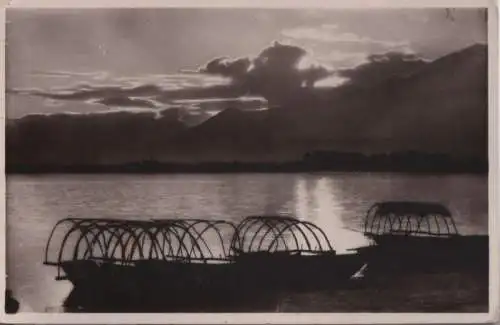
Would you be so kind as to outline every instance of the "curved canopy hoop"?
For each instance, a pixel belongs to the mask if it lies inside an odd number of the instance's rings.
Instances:
[[[109,258],[113,258],[114,260],[127,261],[127,252],[126,254],[127,246],[128,241],[129,243],[130,237],[134,236],[135,232],[135,228],[125,223],[116,227],[112,238],[116,238],[116,241],[112,247],[112,242],[111,238],[108,245],[109,253]],[[120,252],[119,256],[115,256],[118,248],[120,248]]]
[[[306,251],[311,252],[316,250],[323,251],[333,251],[331,244],[323,230],[313,223],[286,216],[251,216],[244,219],[236,228],[236,232],[231,241],[231,247],[235,252],[247,253],[255,250],[264,251],[280,250],[281,244],[286,251]]]
[[[272,251],[272,250],[275,246],[277,251],[279,247],[278,240],[278,239],[282,239],[283,242],[286,242],[286,240],[283,236],[285,232],[289,231],[295,243],[295,249],[291,249],[287,246],[284,250],[289,251],[295,250],[296,251],[300,251],[301,249],[298,239],[295,232],[291,229],[297,225],[296,223],[289,223],[281,229],[278,233],[272,240],[268,246],[268,251]]]
[[[159,245],[155,237],[152,233],[150,227],[141,227],[135,234],[134,239],[128,256],[127,261],[134,261],[134,256],[138,256],[140,260],[147,259],[152,259],[152,253],[154,250],[158,257],[158,247]],[[150,246],[146,247],[145,245],[148,238]],[[149,253],[145,251],[148,249]]]
[[[231,224],[224,221],[197,220],[191,224],[188,228],[189,232],[192,229],[196,231],[196,242],[201,240],[204,245],[209,253],[211,258],[215,257],[212,250],[208,244],[205,235],[209,230],[215,233],[218,239],[218,246],[220,249],[224,258],[228,256],[229,252],[226,248],[225,242],[221,232],[220,226]],[[196,225],[200,225],[198,224],[202,224],[205,226],[200,230],[196,230]]]
[[[366,215],[364,226],[364,231],[366,235],[401,234],[421,236],[438,236],[438,237],[459,235],[458,231],[450,211],[447,207],[439,203],[419,202],[409,202],[405,201],[397,202],[390,202],[380,202],[371,206]]]
[[[61,245],[59,251],[57,262],[59,264],[61,264],[63,259],[63,254],[67,244],[68,239],[69,239],[72,234],[78,231],[80,231],[86,227],[85,224],[92,224],[92,222],[88,220],[82,219],[78,219],[74,220],[73,225],[66,233],[62,240]],[[73,248],[73,257],[75,257],[74,252],[76,248],[74,246]],[[89,244],[90,246],[90,242],[86,242]],[[86,237],[84,239],[88,240]]]
[[[334,250],[325,232],[320,228],[316,225],[310,222],[306,221],[301,221],[301,226],[305,227],[314,238],[315,241],[317,245],[319,251],[326,251],[326,250],[330,251]],[[323,242],[327,244],[325,245],[328,247],[325,248],[321,240],[318,236],[316,232],[320,232],[319,233],[323,239]]]
[[[161,249],[163,253],[162,259],[165,260],[170,257],[172,257],[176,256],[176,252],[174,252],[174,243],[170,232],[163,228],[159,227],[155,227],[153,232],[154,236],[158,239]],[[174,237],[177,238],[178,245],[181,245],[180,241],[176,234],[174,232]]]
[[[279,239],[283,244],[286,252],[292,250],[287,243],[286,239],[283,235],[285,231],[297,223],[293,220],[286,220],[282,222],[275,222],[273,230],[273,236],[267,246],[266,252],[271,250],[275,244],[277,250],[279,246]],[[259,243],[258,249],[261,250],[263,249],[262,245],[265,238],[270,232],[270,228],[262,237]],[[300,245],[297,238],[293,232],[291,232],[292,237],[295,243],[295,249],[298,250]],[[281,230],[278,226],[282,226]]]
[[[167,236],[171,235],[178,240],[179,246],[176,253],[175,251],[172,257],[178,259],[189,260],[197,258],[205,258],[203,251],[193,235],[187,228],[186,222],[166,222],[159,225],[162,233]]]
[[[279,230],[280,225],[284,226],[287,224],[287,220],[280,223],[275,219],[273,218],[267,218],[265,219],[256,220],[257,225],[260,221],[261,226],[255,231],[248,245],[248,252],[252,252],[254,247],[253,245],[256,239],[260,236],[260,240],[257,247],[257,251],[262,250],[262,246],[269,233],[272,232],[274,236],[273,238],[278,236]],[[282,237],[281,239],[283,244],[288,251],[288,246]],[[267,225],[267,231],[263,234],[260,233]],[[241,237],[245,238],[246,234],[250,228],[248,228],[244,235]],[[242,248],[244,249],[244,245]]]
[[[103,227],[98,224],[94,223],[81,229],[80,237],[74,247],[74,252],[73,259],[76,260],[79,258],[80,249],[80,245],[84,237],[87,244],[85,248],[81,257],[83,259],[94,258],[94,249],[97,245],[103,258],[106,254],[106,239],[104,235],[108,228]]]
[[[206,248],[206,252],[210,255],[206,257],[212,257],[213,259],[214,255],[209,245],[203,235],[208,229],[215,229],[215,232],[220,236],[220,234],[216,228],[209,221],[197,220],[186,226],[186,231],[183,235],[181,241],[185,240],[186,235],[190,234],[193,241],[197,243],[201,250],[201,244]],[[204,228],[201,230],[199,230],[195,227],[199,225],[204,225]],[[191,244],[191,249],[190,254],[194,253],[195,246]]]

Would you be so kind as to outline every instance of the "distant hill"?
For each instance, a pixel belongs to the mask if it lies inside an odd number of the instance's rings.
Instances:
[[[359,87],[351,85],[328,91],[322,90],[320,94],[307,94],[293,106],[258,112],[239,112],[235,110],[227,110],[191,130],[192,136],[206,142],[217,139],[217,147],[231,153],[251,151],[260,147],[276,154],[276,160],[287,156],[294,157],[307,150],[342,150],[368,153],[412,150],[460,155],[487,156],[487,46],[475,45],[459,52],[453,53],[430,63],[412,67],[411,74],[401,70],[401,74],[368,86]]]
[[[480,45],[475,45],[464,50],[441,58],[423,67],[418,72],[408,76],[392,80],[374,89],[372,94],[365,98],[367,105],[376,108],[371,121],[369,116],[358,126],[365,131],[365,140],[372,142],[379,141],[389,151],[414,150],[462,155],[474,155],[487,156],[487,122],[488,98],[487,47]]]
[[[154,158],[171,149],[166,144],[165,139],[169,139],[172,144],[176,136],[188,128],[178,120],[177,111],[164,111],[159,117],[151,113],[136,113],[120,112],[105,114],[76,114],[28,115],[19,119],[9,121],[6,128],[6,157],[7,163],[29,163],[33,164],[50,163],[75,164],[98,164],[119,163]]]

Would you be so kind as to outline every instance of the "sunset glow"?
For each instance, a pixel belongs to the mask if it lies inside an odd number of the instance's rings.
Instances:
[[[336,87],[341,85],[348,81],[348,79],[333,75],[324,79],[317,81],[314,85],[315,88],[321,88]]]

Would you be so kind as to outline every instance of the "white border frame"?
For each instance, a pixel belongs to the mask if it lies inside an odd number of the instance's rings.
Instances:
[[[489,313],[297,313],[249,313],[233,314],[229,313],[217,314],[84,314],[50,313],[21,313],[12,315],[4,314],[5,297],[0,291],[0,322],[5,323],[104,324],[134,324],[141,323],[160,324],[169,323],[194,324],[217,323],[235,323],[318,324],[395,324],[404,323],[408,324],[429,323],[492,323],[500,321],[499,299],[500,295],[499,276],[499,227],[496,219],[499,206],[497,200],[498,172],[498,145],[499,135],[495,127],[499,125],[498,102],[498,45],[499,37],[497,4],[495,0],[336,0],[238,0],[123,0],[116,2],[109,0],[28,0],[18,1],[12,0],[3,4],[0,14],[0,34],[1,38],[0,57],[1,61],[0,80],[2,87],[0,102],[1,134],[5,133],[5,8],[98,8],[121,7],[216,7],[273,8],[362,8],[374,9],[378,7],[412,8],[433,7],[451,7],[455,8],[474,7],[488,7],[489,91],[489,109],[488,113],[489,139],[489,224],[490,246],[490,272]],[[3,236],[0,242],[0,257],[6,262],[6,246],[5,165],[4,141],[1,141],[0,160],[0,170],[3,176],[0,181],[0,192],[4,199],[0,199],[0,232]],[[5,289],[6,283],[5,277],[0,277],[0,287]],[[0,263],[0,274],[6,274],[5,263]]]

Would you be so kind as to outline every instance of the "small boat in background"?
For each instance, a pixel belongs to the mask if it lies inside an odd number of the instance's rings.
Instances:
[[[374,242],[372,246],[357,248],[356,251],[364,256],[372,269],[418,271],[432,271],[445,269],[468,268],[483,270],[488,268],[489,244],[488,236],[465,236],[460,234],[451,213],[447,207],[439,203],[417,202],[401,202],[390,201],[376,203],[370,207],[363,221],[363,234]]]

